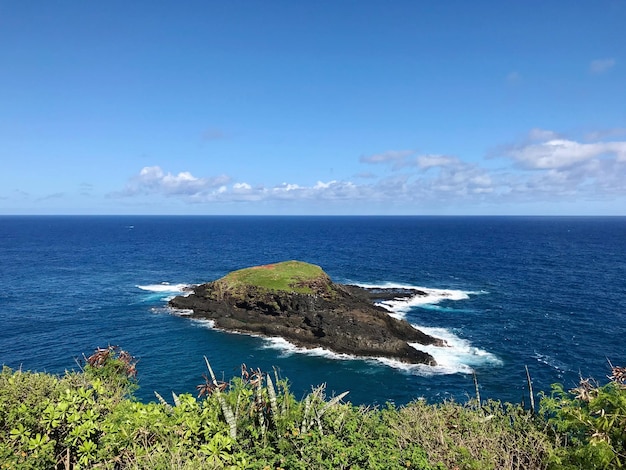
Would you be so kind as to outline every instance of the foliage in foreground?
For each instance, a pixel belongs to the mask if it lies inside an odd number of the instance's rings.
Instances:
[[[563,444],[555,453],[554,458],[560,468],[574,469],[585,468],[589,469],[626,468],[626,368],[611,366],[612,374],[608,377],[611,381],[602,387],[590,379],[581,379],[579,386],[567,393],[560,384],[553,385],[551,395],[543,397],[541,404],[542,412]]]
[[[381,408],[358,407],[343,401],[345,394],[326,398],[323,385],[313,389],[303,400],[296,400],[284,379],[242,366],[242,375],[226,383],[217,381],[207,360],[208,375],[198,389],[198,396],[173,394],[170,404],[158,394],[156,403],[140,403],[133,397],[135,360],[125,352],[112,347],[95,351],[81,373],[66,373],[63,377],[4,369],[0,374],[0,468],[46,469],[51,468],[156,469],[160,468],[193,469],[243,468],[260,469],[401,469],[483,469],[620,468],[624,463],[624,422],[626,399],[623,384],[616,379],[604,387],[591,387],[584,398],[558,389],[542,401],[542,414],[536,416],[517,405],[471,401],[465,404],[450,402],[431,405],[419,400],[400,408],[391,405]]]

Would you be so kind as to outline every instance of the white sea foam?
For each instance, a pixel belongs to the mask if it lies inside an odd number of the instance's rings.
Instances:
[[[209,328],[212,329],[216,326],[214,320],[208,319],[204,319],[192,318],[191,321],[201,327]]]
[[[420,288],[419,290],[427,295],[417,295],[407,298],[403,298],[379,302],[378,304],[390,310],[392,314],[397,317],[404,317],[407,312],[412,308],[417,306],[435,304],[445,300],[451,300],[455,301],[469,299],[468,293],[456,290],[430,289]]]
[[[553,358],[550,356],[538,353],[536,350],[533,355],[533,356],[538,362],[546,365],[554,369],[560,373],[571,371],[566,364]]]
[[[410,345],[414,348],[431,354],[437,362],[436,367],[423,364],[408,364],[397,360],[381,357],[365,358],[347,354],[338,353],[319,347],[310,349],[299,347],[280,337],[263,338],[265,347],[279,350],[285,355],[291,355],[295,353],[327,358],[337,360],[362,360],[379,363],[414,375],[425,376],[454,374],[458,373],[471,374],[473,370],[472,366],[485,365],[499,366],[503,363],[494,355],[481,349],[471,346],[469,342],[457,336],[442,328],[431,328],[419,327],[419,329],[430,335],[446,340],[448,346],[442,347],[426,346],[415,343]]]
[[[351,360],[358,359],[356,356],[347,354],[338,353],[319,347],[310,349],[296,346],[285,339],[280,337],[263,337],[265,347],[268,348],[280,350],[284,355],[290,355],[294,353],[306,354],[312,356],[323,357],[340,360]]]
[[[179,316],[189,316],[193,314],[193,310],[189,309],[181,309],[173,308],[167,305],[162,305],[164,306],[159,306],[151,307],[150,310],[152,313]]]
[[[361,287],[368,288],[386,288],[409,289],[418,290],[420,293],[407,298],[400,298],[378,302],[377,304],[385,308],[390,311],[390,315],[397,318],[404,318],[407,312],[414,307],[436,304],[444,300],[458,301],[468,299],[470,294],[476,294],[478,292],[449,289],[440,289],[393,283],[385,283],[377,285],[369,284],[354,284]]]
[[[423,375],[463,373],[467,374],[473,372],[473,367],[483,365],[498,366],[502,365],[502,361],[496,356],[489,352],[473,346],[468,340],[461,338],[444,328],[428,327],[417,325],[412,325],[416,328],[431,336],[445,340],[447,347],[427,346],[416,343],[410,345],[416,349],[430,354],[437,361],[437,366],[432,367],[423,365],[404,364],[397,361],[382,358],[378,360],[396,368],[402,369],[414,374]],[[415,307],[429,308],[444,300],[457,301],[466,300],[472,295],[487,294],[486,290],[477,292],[451,289],[440,289],[393,283],[386,283],[378,285],[364,284],[357,285],[367,288],[389,288],[412,289],[417,290],[427,295],[418,294],[408,298],[400,298],[376,303],[388,310],[390,315],[397,318],[404,319],[409,311]]]
[[[168,308],[169,313],[178,316],[189,316],[193,314],[194,313],[193,309],[185,309],[171,308],[172,307]]]
[[[183,292],[186,288],[191,287],[187,284],[172,284],[165,282],[160,284],[136,285],[136,287],[142,290],[147,291],[158,293]]]
[[[152,300],[156,299],[167,302],[177,296],[187,296],[191,293],[190,289],[191,285],[179,283],[177,284],[171,284],[167,282],[164,282],[159,284],[137,285],[135,286],[139,289],[151,293],[149,297],[144,300]]]
[[[501,366],[502,362],[498,357],[489,352],[471,345],[469,341],[459,337],[445,328],[429,327],[417,325],[412,325],[416,328],[431,336],[442,339],[446,341],[447,346],[427,346],[411,342],[411,346],[419,350],[429,353],[436,361],[438,365],[437,367],[449,373],[472,373],[474,366]]]
[[[424,364],[409,364],[387,358],[375,358],[376,361],[391,367],[402,371],[408,374],[420,376],[447,375],[458,373],[471,373],[472,369],[468,367],[449,367],[439,364],[435,366],[431,366]]]

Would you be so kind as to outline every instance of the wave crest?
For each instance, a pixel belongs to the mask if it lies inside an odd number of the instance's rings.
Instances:
[[[172,284],[165,282],[162,283],[158,284],[140,285],[136,285],[137,288],[141,290],[158,293],[180,292],[184,292],[186,288],[190,288],[190,284]]]
[[[360,283],[355,285],[365,288],[387,288],[410,289],[419,291],[420,293],[407,298],[401,298],[377,302],[376,304],[389,310],[391,315],[397,318],[404,318],[407,312],[416,307],[435,304],[445,300],[458,301],[463,300],[467,300],[471,294],[478,294],[478,292],[449,289],[441,289],[394,283],[372,284],[366,284]]]

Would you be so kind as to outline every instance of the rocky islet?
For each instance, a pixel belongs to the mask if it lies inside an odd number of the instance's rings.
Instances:
[[[306,348],[321,347],[335,352],[364,357],[382,357],[412,364],[436,365],[435,359],[429,354],[412,347],[409,342],[423,345],[446,346],[445,341],[426,334],[410,325],[407,321],[391,317],[388,311],[374,302],[427,294],[415,289],[377,288],[373,289],[333,283],[328,275],[317,266],[297,261],[287,262],[254,267],[236,271],[220,279],[192,287],[187,294],[175,297],[168,303],[173,308],[191,310],[194,318],[211,319],[217,328],[229,331],[257,334],[270,337],[281,337],[298,346]]]

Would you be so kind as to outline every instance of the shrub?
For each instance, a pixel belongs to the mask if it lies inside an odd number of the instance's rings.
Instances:
[[[626,464],[626,387],[624,383],[626,378],[626,368],[612,367],[611,381],[602,387],[590,379],[581,379],[578,387],[566,392],[560,384],[553,385],[551,396],[543,396],[540,409],[552,427],[555,437],[564,444],[553,456],[553,466],[560,468],[574,468],[602,469],[623,468]]]
[[[547,469],[547,461],[553,447],[549,438],[544,431],[545,424],[520,406],[494,401],[488,401],[480,406],[473,400],[464,405],[450,401],[438,404],[428,404],[423,400],[418,400],[402,408],[391,417],[391,425],[398,437],[398,443],[403,448],[413,445],[418,445],[424,449],[431,463],[439,463],[445,468],[472,469]]]
[[[420,399],[400,408],[390,404],[380,409],[354,405],[343,401],[346,393],[326,398],[324,385],[316,387],[302,400],[295,400],[286,379],[243,366],[241,375],[227,383],[217,381],[207,360],[208,375],[198,389],[198,396],[172,394],[172,404],[157,394],[158,402],[140,403],[131,394],[137,385],[134,376],[136,359],[116,347],[98,349],[86,361],[83,372],[69,372],[62,376],[3,369],[0,375],[0,468],[36,469],[65,468],[143,469],[164,468],[191,469],[421,469],[425,470],[622,468],[625,464],[626,418],[626,370],[614,367],[611,382],[603,387],[584,379],[576,389],[566,392],[556,384],[550,396],[543,396],[539,416],[520,406],[496,401],[428,404]]]

